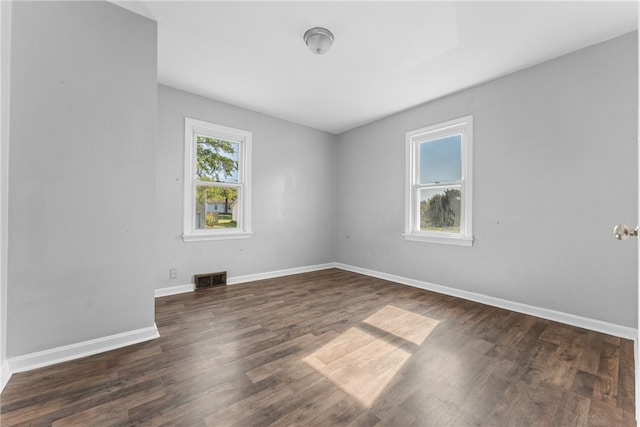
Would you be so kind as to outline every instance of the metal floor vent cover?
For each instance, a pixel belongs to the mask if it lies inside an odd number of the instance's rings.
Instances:
[[[225,286],[227,283],[227,273],[226,271],[220,272],[204,274],[194,275],[194,281],[196,290],[201,289],[208,288],[216,286]]]

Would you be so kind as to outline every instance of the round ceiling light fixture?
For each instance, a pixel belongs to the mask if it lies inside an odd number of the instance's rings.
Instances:
[[[320,27],[315,27],[310,29],[305,32],[303,38],[306,44],[312,53],[319,55],[325,54],[329,49],[334,41],[334,37],[332,33],[328,29]]]

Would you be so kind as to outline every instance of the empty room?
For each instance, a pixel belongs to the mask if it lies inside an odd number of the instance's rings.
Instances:
[[[0,6],[0,426],[636,426],[638,323],[638,3],[634,1],[375,1],[1,1]]]

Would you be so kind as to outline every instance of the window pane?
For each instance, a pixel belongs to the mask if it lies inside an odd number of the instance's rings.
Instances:
[[[424,184],[459,181],[461,180],[461,135],[454,135],[426,142],[420,144],[419,149],[419,153],[420,157],[419,162],[419,183]]]
[[[419,208],[420,226],[420,231],[432,231],[458,233],[460,232],[461,198],[461,186],[449,186],[451,187],[421,189],[419,194],[420,204]]]
[[[210,186],[196,186],[196,193],[195,220],[195,229],[213,229],[238,228],[238,189],[234,188]]]
[[[228,183],[238,183],[238,161],[239,143],[235,142],[218,139],[200,135],[196,135],[197,149],[196,175],[198,180]]]

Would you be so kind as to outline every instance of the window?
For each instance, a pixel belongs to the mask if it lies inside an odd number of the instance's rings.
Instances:
[[[184,241],[248,238],[251,234],[250,187],[250,166],[252,133],[245,131],[189,118],[185,118],[185,168],[184,191]]]
[[[406,133],[406,164],[405,239],[429,242],[444,243],[471,246],[473,241],[472,228],[472,175],[471,170],[473,116],[468,116],[459,119],[411,131]]]

